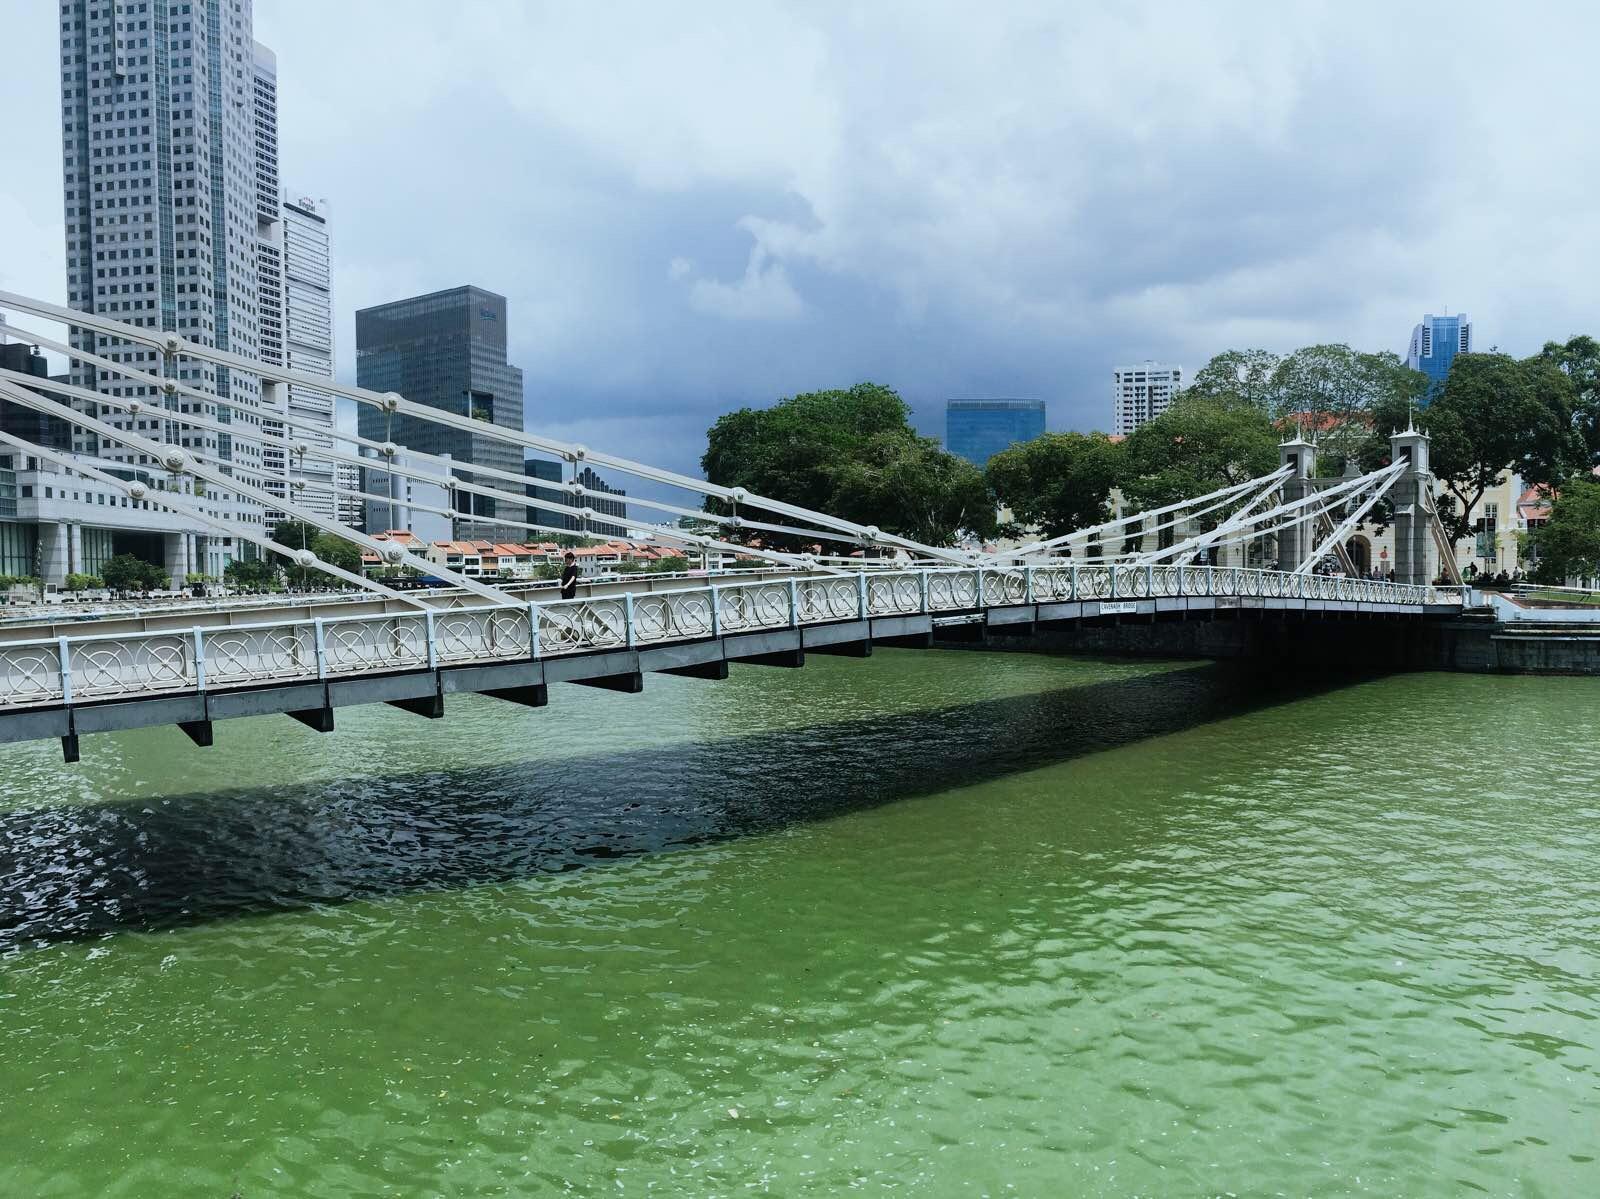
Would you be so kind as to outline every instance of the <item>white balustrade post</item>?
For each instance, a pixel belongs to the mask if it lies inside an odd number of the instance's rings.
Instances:
[[[975,586],[976,590],[975,603],[975,607],[982,608],[986,606],[983,580],[984,570],[980,567],[975,570]]]
[[[314,644],[317,676],[320,680],[326,678],[326,655],[323,618],[315,618],[313,622],[314,626]]]
[[[797,580],[791,577],[788,581],[789,615],[789,627],[799,627],[799,596]]]
[[[57,643],[63,703],[69,705],[72,701],[70,653],[68,641],[65,636],[60,636]]]
[[[203,630],[197,626],[192,633],[197,691],[204,692],[206,688],[205,663],[203,636]]]
[[[1033,575],[1034,567],[1030,564],[1025,564],[1023,569],[1024,575],[1024,594],[1025,602],[1032,603],[1034,599],[1034,579]]]
[[[1070,597],[1072,601],[1077,601],[1079,596],[1078,567],[1074,561],[1069,569],[1070,579]]]
[[[719,588],[716,584],[709,587],[711,599],[711,620],[713,637],[719,637],[721,633],[720,598]]]
[[[1154,595],[1153,572],[1153,565],[1147,563],[1145,567],[1146,581],[1146,596]]]
[[[929,612],[929,576],[927,570],[918,570],[920,613],[925,614]]]
[[[857,574],[858,614],[860,619],[866,619],[868,615],[868,593],[866,573],[863,567]]]
[[[435,611],[430,608],[425,613],[425,634],[427,663],[430,670],[437,669],[438,664],[435,619]]]
[[[539,658],[541,653],[539,625],[540,621],[540,611],[538,602],[529,602],[527,606],[530,625],[530,658],[535,659]]]
[[[630,591],[624,593],[624,621],[625,643],[628,648],[633,648],[635,644],[634,609],[634,594]]]

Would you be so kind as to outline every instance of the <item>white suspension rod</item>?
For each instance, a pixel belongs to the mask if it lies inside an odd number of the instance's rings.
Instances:
[[[342,386],[316,375],[264,363],[193,342],[174,332],[160,333],[0,290],[0,305],[155,348],[170,356],[184,355],[276,382],[299,384],[386,411],[561,456],[570,462],[588,461],[650,481],[839,530],[874,543],[890,544],[962,565],[970,564],[970,558],[959,551],[933,546],[737,488],[722,486],[617,456],[592,451],[581,445],[536,436],[420,405],[394,392],[381,394],[363,388]]]
[[[0,381],[0,394],[41,412],[60,417],[145,454],[175,473],[186,471],[216,487],[258,501],[264,508],[282,510],[306,523],[368,549],[392,565],[405,564],[451,580],[456,585],[502,606],[517,603],[498,590],[424,560],[393,542],[379,542],[338,522],[279,498],[200,463],[188,450],[167,444],[153,442],[130,431],[121,430],[22,388]],[[301,565],[310,566],[320,560],[305,549],[296,553]]]
[[[1202,496],[1173,503],[1067,533],[1048,540],[1027,544],[998,557],[1016,558],[1050,550],[1077,538],[1095,536],[1133,522],[1174,512],[1213,500],[1220,500],[1201,511],[1190,513],[1155,528],[1143,530],[1146,535],[1223,506],[1229,498],[1285,475],[1292,469],[1286,465],[1272,474],[1225,487]]]
[[[1347,481],[1325,490],[1314,491],[1297,500],[1281,504],[1265,512],[1254,514],[1253,510],[1266,496],[1258,497],[1227,522],[1206,534],[1199,535],[1183,545],[1159,552],[1161,557],[1191,548],[1203,549],[1215,544],[1234,544],[1300,525],[1325,510],[1330,501],[1365,488],[1383,471],[1370,475]],[[1278,519],[1303,509],[1310,509],[1296,519],[1283,520]],[[1241,528],[1249,530],[1239,537],[1221,540]],[[1156,561],[1156,555],[1145,555],[1135,561]],[[1268,521],[1277,522],[1264,529],[1257,527]]]
[[[265,445],[279,444],[266,433],[248,433],[236,426],[196,414],[174,412],[165,408],[149,408],[143,400],[100,393],[71,385],[57,384],[50,391],[124,410],[136,416],[148,411],[176,424],[205,429]],[[683,536],[671,527],[645,523],[639,526],[654,536],[664,536],[701,548],[735,552],[788,567],[811,568],[806,559],[765,549],[749,547],[699,535]],[[517,507],[528,508],[527,497],[480,486],[446,476],[430,476],[423,472],[383,466],[379,468],[436,484],[448,492],[455,489],[512,501]],[[585,540],[602,542],[613,539],[609,534],[564,528],[497,517],[496,522],[529,530],[581,537]],[[414,503],[407,506],[460,519],[472,519],[474,514]],[[12,378],[36,386],[37,378],[0,368],[0,379]],[[341,492],[339,486],[302,478],[303,483],[320,491]],[[363,460],[352,455],[335,453],[333,458],[371,467],[373,460]],[[391,504],[394,498],[363,492],[346,493]],[[290,506],[274,497],[272,508],[288,511]],[[192,452],[217,464],[217,460],[197,450]],[[826,573],[836,574],[840,572],[824,567]],[[752,527],[761,527],[758,522],[751,522]],[[780,530],[804,533],[800,530]]]
[[[41,447],[0,430],[0,442],[14,446],[29,455],[53,462],[71,472],[117,488],[134,501],[143,500],[172,513],[252,542],[293,560],[298,560],[300,551],[211,515],[196,507],[191,507],[173,499],[174,493],[151,490],[143,485],[122,479],[71,456]],[[415,598],[393,590],[362,575],[352,573],[324,560],[318,559],[308,564],[313,568],[368,590],[424,610],[430,606]]]
[[[270,445],[298,458],[301,450],[288,436],[289,429],[309,439],[329,436],[336,444],[318,447],[312,458],[379,470],[450,489],[478,487],[459,478],[457,471],[507,481],[526,488],[530,477],[484,465],[457,461],[405,447],[406,465],[384,453],[394,445],[352,433],[327,434],[324,430],[298,422],[285,411],[268,409],[198,390],[168,377],[152,375],[138,369],[43,336],[34,331],[9,324],[8,329],[36,345],[59,352],[73,360],[95,366],[168,395],[177,395],[237,411],[259,424],[269,419],[286,430],[281,441],[264,432],[258,436],[242,434],[234,423],[190,423]],[[841,537],[835,532],[766,524],[735,516],[726,516],[639,497],[627,497],[627,504],[724,525],[862,544],[861,537]],[[58,383],[48,390],[113,407],[122,399],[124,408],[138,400]],[[340,439],[378,451],[383,458],[365,458],[337,449]],[[530,506],[524,491],[513,494],[481,489],[476,494],[508,499],[520,506]],[[576,496],[605,495],[572,481],[553,488]],[[26,386],[38,387],[37,377],[14,372],[0,372]],[[182,424],[186,416],[162,405],[160,418]],[[432,464],[444,473],[430,475],[418,467]]]
[[[1380,500],[1384,497],[1398,479],[1406,466],[1406,462],[1402,461],[1391,465],[1387,472],[1388,476],[1381,484],[1320,543],[1314,548],[1306,559],[1298,565],[1293,573],[1300,574],[1308,573],[1333,545],[1341,545],[1345,536],[1360,523],[1361,518]]]

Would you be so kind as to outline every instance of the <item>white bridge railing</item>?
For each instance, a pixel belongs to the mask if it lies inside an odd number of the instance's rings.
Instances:
[[[962,612],[1040,602],[1113,601],[1192,596],[1284,598],[1411,605],[1460,603],[1460,593],[1423,586],[1238,568],[1085,563],[1081,565],[863,570],[852,576],[802,575],[579,599],[532,602],[520,607],[465,608],[281,621],[149,632],[72,635],[0,644],[0,711],[468,664],[503,662],[652,645],[882,616]]]

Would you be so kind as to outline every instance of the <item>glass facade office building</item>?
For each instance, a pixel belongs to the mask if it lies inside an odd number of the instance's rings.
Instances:
[[[1045,433],[1046,407],[1044,401],[1025,399],[951,399],[946,406],[946,449],[982,468],[989,458],[1017,443],[1031,440]]]
[[[357,311],[357,386],[381,392],[394,391],[416,403],[518,431],[524,430],[523,371],[506,362],[506,298],[474,286],[464,286]],[[522,448],[505,441],[362,405],[358,411],[358,431],[362,437],[393,441],[418,452],[450,456],[454,461],[497,468],[520,476],[523,472]],[[458,490],[453,507],[471,516],[454,520],[453,537],[458,540],[522,541],[527,530],[500,522],[525,520],[525,507]],[[507,490],[504,480],[482,479],[457,467],[453,472],[465,480]]]
[[[1442,389],[1456,354],[1472,352],[1472,327],[1466,315],[1438,316],[1427,314],[1421,323],[1414,327],[1406,359],[1408,366],[1427,375],[1430,381],[1428,395],[1430,399]]]
[[[552,460],[528,459],[524,465],[525,474],[530,481],[524,490],[530,499],[540,501],[540,505],[528,507],[528,521],[561,530],[590,532],[610,537],[626,537],[626,525],[598,518],[605,515],[627,520],[625,490],[612,487],[590,467],[586,466],[576,476],[576,481],[586,488],[587,494],[578,497],[566,489],[563,464]],[[587,522],[575,511],[586,507],[598,515]],[[540,533],[529,533],[529,538],[538,540]],[[618,497],[610,500],[601,496]]]

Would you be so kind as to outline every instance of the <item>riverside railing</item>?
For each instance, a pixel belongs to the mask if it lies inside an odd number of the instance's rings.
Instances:
[[[792,576],[509,606],[393,612],[138,632],[69,635],[0,644],[0,710],[223,689],[621,649],[882,616],[963,612],[1033,603],[1188,597],[1279,598],[1414,606],[1461,603],[1459,592],[1427,586],[1238,568],[1082,564],[1045,566],[862,570],[851,576]]]

